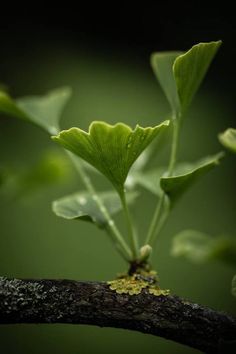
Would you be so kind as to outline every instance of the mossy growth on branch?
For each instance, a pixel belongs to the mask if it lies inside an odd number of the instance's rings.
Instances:
[[[150,294],[157,296],[163,295],[167,295],[171,292],[167,289],[161,289],[159,285],[159,279],[156,271],[150,269],[150,266],[146,263],[139,265],[134,265],[132,264],[128,273],[123,273],[118,275],[117,279],[107,282],[110,289],[115,291],[119,294],[137,295],[141,293],[143,289]]]

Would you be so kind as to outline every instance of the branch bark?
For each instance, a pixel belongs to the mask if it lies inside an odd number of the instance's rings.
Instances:
[[[226,314],[184,300],[176,296],[158,296],[151,295],[143,290],[141,294],[132,296],[118,294],[110,289],[106,283],[90,282],[81,282],[69,280],[29,280],[11,279],[0,277],[0,324],[30,323],[55,323],[86,324],[104,327],[112,327],[128,329],[163,337],[192,347],[207,353],[219,353],[222,344],[236,340],[236,319]]]

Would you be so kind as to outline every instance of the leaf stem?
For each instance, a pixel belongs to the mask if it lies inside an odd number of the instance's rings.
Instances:
[[[132,256],[130,248],[126,249],[127,244],[125,242],[122,247],[122,245],[121,245],[123,242],[123,237],[119,242],[115,236],[114,238],[114,234],[111,229],[109,225],[108,226],[104,228],[104,229],[109,237],[110,237],[117,251],[124,260],[129,263],[132,258]],[[125,251],[124,251],[125,249],[127,250]]]
[[[150,225],[145,243],[153,246],[159,233],[161,230],[168,216],[170,211],[168,198],[164,192],[163,192],[159,200],[156,208]],[[173,113],[173,134],[169,164],[167,174],[168,176],[172,176],[174,171],[176,161],[178,144],[179,138],[179,123],[181,118],[179,115],[178,119]]]
[[[126,242],[123,237],[109,213],[103,202],[96,192],[96,191],[92,183],[90,178],[88,177],[81,164],[79,158],[69,151],[67,149],[66,151],[73,163],[80,177],[88,191],[90,192],[99,209],[105,218],[107,222],[107,230],[111,231],[107,233],[111,236],[112,234],[112,239],[116,245],[117,248],[119,248],[119,252],[126,261],[130,261],[132,257],[132,253],[130,247]]]
[[[157,204],[157,206],[154,212],[154,214],[149,228],[147,237],[145,243],[146,244],[152,245],[154,236],[155,236],[157,226],[160,219],[164,202],[165,198],[165,193],[162,193],[162,194]]]
[[[139,255],[139,249],[137,236],[134,229],[133,224],[130,213],[127,203],[125,190],[123,190],[122,193],[119,193],[121,201],[123,206],[124,214],[126,219],[128,230],[128,234],[130,239],[130,243],[132,252],[133,259],[131,260],[137,260]]]
[[[173,135],[171,148],[171,152],[169,164],[168,169],[168,176],[172,176],[173,174],[174,169],[176,161],[178,144],[179,138],[179,126],[180,116],[177,120],[176,116],[173,116]]]

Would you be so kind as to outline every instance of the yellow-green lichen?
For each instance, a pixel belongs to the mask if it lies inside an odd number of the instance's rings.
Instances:
[[[165,296],[169,294],[169,290],[163,290],[159,288],[158,281],[158,277],[156,271],[149,271],[141,269],[138,269],[137,272],[131,275],[125,274],[121,274],[117,279],[107,282],[111,290],[115,291],[119,294],[124,294],[135,295],[140,294],[143,289],[146,289],[151,295],[158,296],[163,295]]]
[[[111,290],[115,290],[118,294],[127,294],[132,295],[139,294],[142,290],[142,289],[147,287],[148,285],[148,283],[144,281],[136,280],[134,276],[126,276],[126,277],[118,279],[112,281],[108,281]]]
[[[154,287],[149,287],[148,292],[149,290],[149,293],[156,296],[160,296],[161,295],[166,296],[170,294],[170,290],[168,289],[160,289],[160,288],[156,286]]]

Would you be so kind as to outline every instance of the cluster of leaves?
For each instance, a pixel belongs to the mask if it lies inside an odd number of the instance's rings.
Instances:
[[[63,197],[53,203],[53,210],[57,215],[66,219],[86,220],[93,223],[106,231],[123,258],[129,262],[146,262],[150,256],[155,241],[170,212],[185,191],[200,178],[217,165],[222,157],[222,153],[207,157],[195,163],[176,164],[179,135],[187,111],[221,43],[217,42],[195,44],[188,52],[170,52],[154,53],[151,57],[151,63],[154,73],[160,84],[171,106],[171,119],[153,127],[141,127],[137,124],[134,129],[123,123],[118,123],[114,125],[96,121],[91,123],[87,132],[75,127],[66,130],[60,131],[59,121],[62,110],[69,98],[71,93],[70,89],[66,88],[55,90],[43,97],[30,97],[14,100],[4,91],[0,92],[0,111],[8,115],[29,121],[39,126],[52,136],[53,140],[66,149],[69,157],[74,164],[85,186],[85,190]],[[134,190],[139,184],[154,194],[157,199],[157,204],[144,245],[140,245],[139,241],[129,209],[129,204],[136,199],[138,193]],[[172,132],[170,161],[167,166],[157,168],[149,171],[145,170],[139,158],[154,140],[160,140],[168,131]],[[89,176],[90,171],[87,167],[88,163],[110,181],[113,189],[98,193]],[[123,208],[127,226],[127,235],[122,235],[112,217]]]

